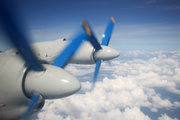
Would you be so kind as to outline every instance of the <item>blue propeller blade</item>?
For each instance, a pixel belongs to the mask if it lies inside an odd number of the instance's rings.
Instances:
[[[22,118],[25,119],[30,115],[33,109],[38,101],[38,100],[40,96],[37,95],[32,98],[27,110],[23,116]]]
[[[102,42],[102,44],[100,45],[95,36],[94,35],[94,34],[91,28],[90,27],[90,26],[86,20],[83,21],[82,26],[85,31],[86,31],[89,36],[87,39],[88,39],[96,50],[97,51],[101,49],[102,49],[101,45],[106,45],[106,47],[109,43],[110,39],[113,29],[115,22],[113,17],[111,17],[111,19],[107,26],[107,28],[106,28]],[[93,83],[93,87],[94,87],[98,74],[102,61],[103,60],[98,60],[97,62],[96,60],[96,65],[94,74]]]
[[[99,43],[96,38],[95,38],[93,33],[89,26],[86,22],[87,21],[83,21],[82,26],[85,32],[80,34],[72,40],[71,44],[67,47],[66,48],[54,61],[52,64],[53,65],[63,68],[64,68],[66,64],[67,64],[70,59],[74,54],[80,45],[81,43],[84,39],[88,39],[91,44],[93,45],[96,50],[98,50],[102,49]]]
[[[88,36],[86,33],[81,33],[81,34],[74,38],[68,47],[66,47],[66,48],[54,61],[52,65],[58,66],[59,67],[64,68],[64,67],[68,62],[70,59],[74,54],[80,45],[81,43],[84,39],[85,38]]]
[[[102,61],[103,60],[98,60],[97,62],[96,60],[96,65],[94,74],[93,83],[93,88],[96,81],[98,74]]]
[[[85,30],[88,35],[89,35],[87,39],[88,39],[95,49],[98,50],[102,49],[102,48],[99,43],[94,34],[91,28],[90,27],[90,26],[86,20],[84,20],[82,24],[83,29]]]
[[[104,33],[103,36],[102,42],[101,45],[103,45],[108,46],[112,33],[114,26],[115,22],[113,17],[111,17],[111,18]]]
[[[20,53],[23,58],[33,70],[38,71],[43,71],[44,69],[39,62],[38,62],[36,57],[31,49],[28,44],[28,41],[23,32],[20,28],[21,27],[18,23],[13,14],[11,9],[8,6],[5,1],[6,0],[1,0],[0,3],[0,20],[2,23],[3,28],[6,33],[9,37],[12,42],[16,47]]]

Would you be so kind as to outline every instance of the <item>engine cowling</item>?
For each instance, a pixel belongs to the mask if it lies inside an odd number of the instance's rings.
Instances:
[[[0,104],[6,105],[1,108],[0,117],[1,120],[5,119],[9,120],[14,119],[19,119],[24,113],[26,111],[31,100],[30,98],[34,95],[40,95],[43,97],[42,98],[38,104],[34,109],[32,112],[35,113],[42,109],[44,105],[44,99],[49,99],[60,98],[68,96],[78,91],[81,87],[81,85],[78,79],[71,74],[62,69],[58,67],[46,64],[42,64],[46,69],[45,71],[41,72],[35,72],[29,69],[28,67],[19,55],[1,55],[0,58],[0,78],[1,82],[0,87]]]
[[[40,95],[45,99],[54,99],[66,97],[75,93],[80,90],[81,86],[81,85],[78,79],[68,72],[58,67],[46,64],[43,64],[43,66],[46,70],[41,72],[37,72],[35,71],[29,70],[26,76],[24,84],[25,94],[30,98],[36,95]]]
[[[93,47],[90,43],[91,42],[84,41],[84,42],[72,58],[71,57],[70,63],[79,64],[95,64],[94,55],[94,51],[95,51]]]
[[[70,62],[70,63],[79,64],[95,64],[96,62],[96,61],[100,60],[107,61],[115,58],[119,56],[121,54],[118,51],[110,47],[101,45],[102,49],[96,51],[90,43],[91,42],[85,41],[84,42],[82,46],[81,46],[77,52],[72,58]]]

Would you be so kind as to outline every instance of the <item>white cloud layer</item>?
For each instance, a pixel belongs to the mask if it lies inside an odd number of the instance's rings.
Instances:
[[[160,120],[179,120],[176,118],[173,119],[171,118],[167,115],[166,114],[162,114],[162,116],[157,119]]]
[[[156,88],[159,88],[172,94],[180,95],[180,90],[177,88],[180,88],[180,51],[170,52],[151,52],[132,51],[125,53],[120,57],[126,57],[131,59],[112,61],[112,65],[110,66],[104,61],[102,65],[100,74],[98,79],[103,78],[102,80],[97,82],[95,87],[92,91],[90,81],[82,82],[82,88],[80,92],[69,97],[57,100],[47,100],[45,105],[43,109],[38,114],[39,119],[47,120],[51,119],[52,120],[121,120],[150,120],[151,118],[142,111],[141,108],[142,107],[148,108],[152,112],[158,113],[162,109],[169,111],[175,110],[180,107],[180,101],[175,101],[170,98],[162,98],[161,94],[156,91]],[[87,65],[83,66],[77,65],[70,65],[65,69],[78,77],[85,77],[89,74],[93,72],[95,66]],[[165,113],[159,115],[158,120],[179,120],[176,118],[172,118]]]

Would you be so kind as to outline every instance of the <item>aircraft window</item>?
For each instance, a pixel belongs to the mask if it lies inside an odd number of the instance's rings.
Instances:
[[[37,55],[40,56],[40,54]]]
[[[64,38],[63,41],[66,41],[66,38]]]
[[[48,57],[48,54],[46,54],[46,57]]]
[[[16,54],[19,54],[19,52],[16,52]]]

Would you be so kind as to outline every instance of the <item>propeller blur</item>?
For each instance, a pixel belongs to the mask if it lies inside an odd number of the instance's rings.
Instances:
[[[97,42],[98,46],[93,48],[95,48],[95,50],[93,54],[94,60],[96,63],[95,71],[93,81],[93,88],[95,85],[95,83],[97,79],[98,74],[102,61],[108,61],[112,59],[116,58],[120,55],[118,51],[112,48],[108,47],[109,42],[111,37],[115,22],[114,18],[112,17],[111,17],[106,29],[103,35],[103,39],[102,40],[101,47]],[[98,42],[98,41],[94,35],[89,35],[89,39],[88,40],[92,39]],[[87,26],[91,26],[86,22],[82,23],[86,25]],[[92,29],[89,27],[88,27],[92,34],[93,33]],[[84,28],[85,30],[85,27]]]
[[[21,29],[21,24],[18,24],[17,19],[13,16],[17,16],[12,11],[8,5],[8,2],[2,0],[0,3],[0,21],[3,25],[3,29],[20,54],[21,55],[10,55],[4,54],[0,55],[0,69],[1,67],[0,76],[0,81],[4,84],[0,84],[0,104],[3,104],[1,110],[0,115],[0,119],[4,120],[5,119],[21,119],[19,118],[25,119],[32,114],[38,112],[44,105],[46,99],[56,99],[66,97],[75,93],[82,87],[78,79],[71,74],[66,71],[62,69],[70,61],[72,57],[76,52],[83,40],[86,39],[92,44],[92,46],[98,50],[97,46],[101,47],[100,46],[90,29],[88,25],[84,25],[84,21],[82,25],[84,31],[79,33],[74,37],[72,42],[67,45],[59,54],[55,56],[51,62],[53,64],[44,64],[38,59],[36,54],[33,50],[29,45],[29,41]]]

